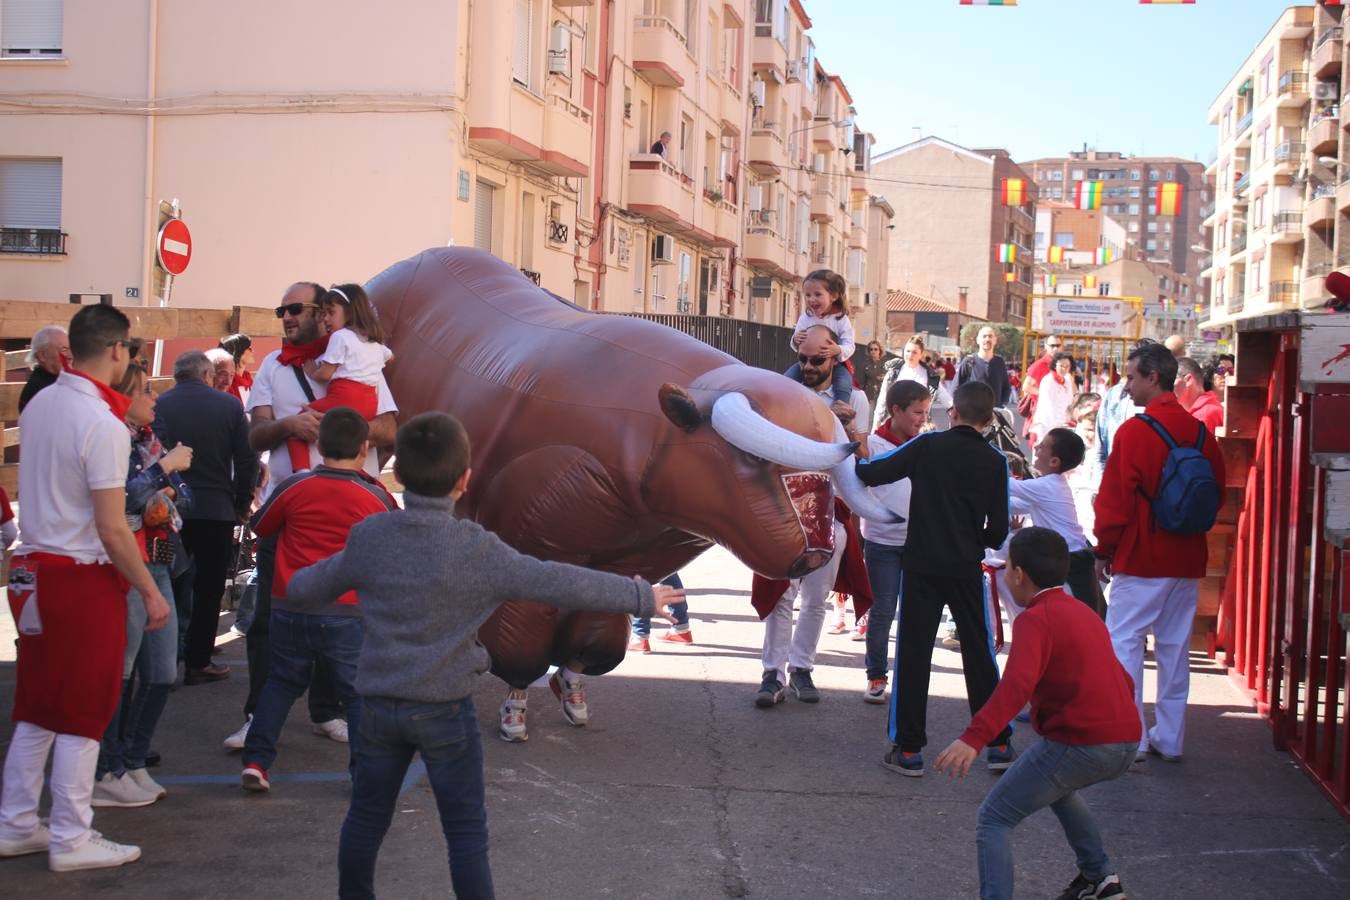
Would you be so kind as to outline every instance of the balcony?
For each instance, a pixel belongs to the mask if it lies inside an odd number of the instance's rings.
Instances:
[[[40,255],[65,255],[67,234],[56,229],[2,228],[0,232],[0,253]]]
[[[1319,184],[1314,186],[1308,202],[1305,208],[1304,215],[1307,226],[1313,228],[1318,228],[1330,225],[1334,220],[1336,208],[1336,189],[1330,184]]]
[[[1306,145],[1302,142],[1292,141],[1284,141],[1276,146],[1274,153],[1274,162],[1277,172],[1286,173],[1296,171],[1304,155],[1307,151]]]
[[[788,155],[782,138],[779,134],[776,125],[768,123],[752,129],[747,148],[747,165],[756,173],[765,177],[779,177],[783,170],[790,167]]]
[[[660,156],[653,154],[634,154],[629,161],[627,208],[643,215],[671,230],[683,232],[693,227],[695,198],[692,179],[681,173]]]
[[[1297,305],[1300,295],[1300,284],[1290,281],[1270,282],[1268,293],[1268,299],[1271,304],[1282,306]]]
[[[777,81],[780,85],[786,81],[787,67],[787,52],[784,44],[774,37],[760,34],[760,26],[757,25],[753,41],[752,54],[753,66],[755,70],[772,70],[775,74],[772,80]],[[815,77],[813,72],[810,77]]]
[[[854,221],[849,228],[848,241],[847,245],[851,248],[866,248],[867,244],[867,232],[865,226]]]
[[[1234,183],[1234,196],[1244,194],[1250,186],[1251,180],[1251,175],[1249,172],[1244,174]]]
[[[1243,293],[1237,293],[1228,296],[1225,305],[1226,311],[1230,314],[1239,313],[1243,311],[1245,298]]]
[[[1282,74],[1278,83],[1278,106],[1300,106],[1307,101],[1308,89],[1308,80],[1306,72],[1295,70],[1289,70]]]
[[[1315,41],[1309,72],[1316,78],[1332,74],[1339,75],[1342,61],[1342,27],[1334,26],[1323,31]]]
[[[1302,211],[1281,211],[1274,215],[1271,225],[1271,243],[1294,243],[1302,240],[1303,216]]]
[[[703,210],[703,228],[697,230],[708,232],[708,242],[716,246],[732,248],[739,246],[741,234],[739,208],[716,191],[704,191],[705,206]]]
[[[580,171],[588,173],[589,167],[587,162],[592,156],[592,140],[591,117],[590,112],[559,95],[550,95],[545,106],[543,143],[544,159],[536,163],[536,167],[557,175],[574,176]]]
[[[1230,256],[1236,256],[1246,251],[1248,243],[1248,236],[1245,229],[1241,230],[1235,229],[1231,242],[1231,247],[1229,248]]]
[[[1210,227],[1214,224],[1211,220],[1215,218],[1216,212],[1216,203],[1212,201],[1202,207],[1199,214],[1203,225],[1206,227]]]
[[[1249,110],[1246,114],[1239,118],[1234,134],[1236,139],[1241,140],[1244,134],[1250,130],[1253,122],[1253,111]]]
[[[635,21],[632,54],[632,66],[645,80],[654,85],[665,87],[681,87],[694,79],[695,65],[688,52],[686,37],[671,20],[663,16],[638,16]]]
[[[1338,211],[1350,211],[1350,180],[1343,175],[1336,190],[1336,206]],[[1346,174],[1350,174],[1350,166],[1346,166],[1347,170]]]
[[[1316,156],[1327,155],[1333,155],[1338,146],[1340,127],[1338,107],[1333,107],[1330,112],[1324,113],[1313,119],[1309,127],[1307,144],[1311,153]]]
[[[840,202],[837,196],[828,185],[830,180],[829,175],[819,179],[820,183],[812,193],[810,217],[812,221],[825,222],[833,221],[840,208]]]
[[[772,210],[753,210],[747,213],[747,225],[746,234],[741,244],[743,257],[747,265],[788,278],[795,277],[795,254],[790,254],[783,238],[776,229],[776,212]]]

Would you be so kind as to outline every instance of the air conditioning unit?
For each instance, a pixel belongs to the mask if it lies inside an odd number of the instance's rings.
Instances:
[[[1339,85],[1335,82],[1319,81],[1314,83],[1313,95],[1314,99],[1323,100],[1332,100],[1337,99],[1339,91]]]
[[[805,60],[794,59],[788,61],[786,67],[786,78],[787,82],[794,82],[801,81],[805,67]]]
[[[549,74],[570,75],[570,33],[567,28],[560,24],[554,24],[550,30],[549,43],[547,54],[547,69]]]
[[[653,238],[651,259],[654,264],[672,264],[674,260],[674,242],[672,237],[668,235],[657,235]]]
[[[750,98],[752,105],[757,108],[764,108],[766,100],[766,82],[757,79],[751,82],[750,93]]]

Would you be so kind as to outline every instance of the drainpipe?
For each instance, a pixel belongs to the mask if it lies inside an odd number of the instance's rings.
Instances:
[[[587,252],[594,275],[589,309],[601,310],[606,275],[604,230],[606,217],[603,202],[606,181],[608,136],[607,127],[612,63],[611,52],[614,15],[614,0],[609,0],[600,7],[599,40],[595,100],[593,114],[594,130],[593,139],[592,188],[593,206],[588,211],[595,226],[595,235]]]
[[[159,0],[148,0],[147,63],[146,95],[147,106],[151,108],[145,117],[145,167],[143,177],[143,220],[140,259],[140,276],[142,304],[146,304],[152,287],[152,256],[158,221],[158,203],[154,196],[155,138],[155,117],[152,105],[156,95],[158,26]],[[152,374],[156,377],[159,373],[157,364]]]

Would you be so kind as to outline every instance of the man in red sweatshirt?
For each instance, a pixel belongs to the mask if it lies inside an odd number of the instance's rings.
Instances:
[[[1207,542],[1205,533],[1184,534],[1165,530],[1155,521],[1150,500],[1157,495],[1170,447],[1144,418],[1136,416],[1121,425],[1112,444],[1094,509],[1098,577],[1112,574],[1106,623],[1118,658],[1134,682],[1136,704],[1143,724],[1143,663],[1146,635],[1153,631],[1157,679],[1154,728],[1147,729],[1140,746],[1139,759],[1149,750],[1167,761],[1179,761],[1183,752],[1185,711],[1189,688],[1189,644],[1197,602],[1199,581],[1207,570]],[[1128,356],[1124,391],[1182,447],[1195,447],[1201,424],[1182,407],[1173,391],[1179,362],[1163,344],[1142,340]],[[1212,434],[1207,432],[1201,449],[1221,490],[1225,479],[1223,457]]]
[[[964,733],[938,756],[934,767],[955,777],[965,777],[981,748],[1030,700],[1034,726],[1044,739],[1024,752],[987,796],[979,810],[976,835],[982,899],[1013,897],[1012,829],[1035,811],[1048,806],[1055,812],[1076,855],[1079,874],[1060,897],[1124,900],[1126,894],[1115,874],[1091,812],[1077,791],[1094,784],[1121,776],[1132,763],[1142,731],[1133,703],[1131,679],[1111,652],[1110,635],[1094,611],[1062,590],[1069,564],[1067,543],[1059,534],[1043,527],[1022,528],[1010,541],[1006,583],[1015,600],[1026,609],[1013,623],[1013,645],[1000,684]]]

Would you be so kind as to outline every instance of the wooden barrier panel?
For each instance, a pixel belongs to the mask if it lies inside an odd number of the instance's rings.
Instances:
[[[201,337],[220,337],[241,331],[252,336],[281,337],[281,324],[272,309],[247,307],[221,309],[118,306],[131,321],[131,335],[147,340]],[[32,301],[0,300],[0,339],[30,339],[38,329],[48,325],[68,326],[70,319],[83,307],[76,304]]]

